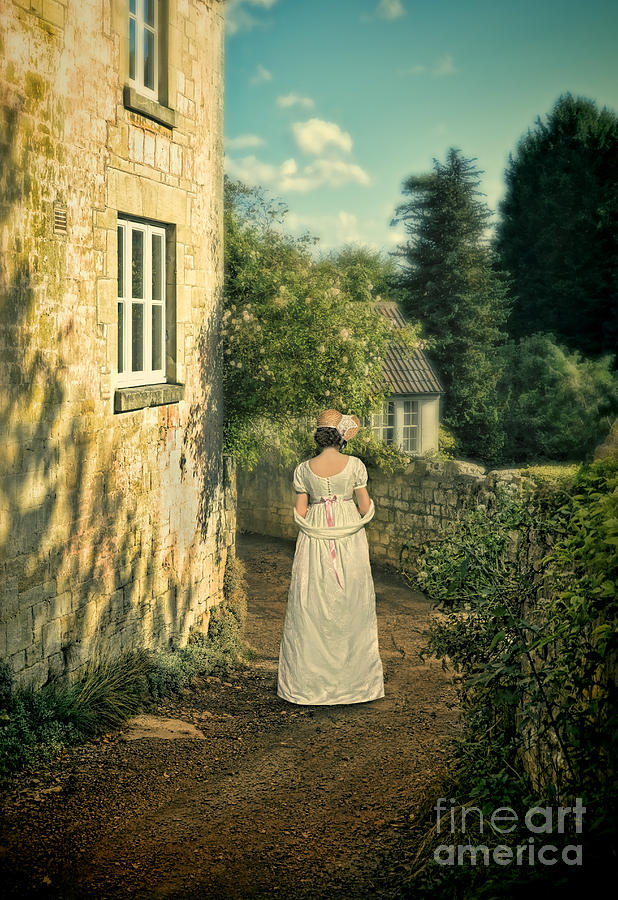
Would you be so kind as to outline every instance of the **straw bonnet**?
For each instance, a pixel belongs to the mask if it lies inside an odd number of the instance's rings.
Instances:
[[[337,429],[344,440],[348,441],[357,433],[361,425],[360,419],[354,415],[345,415],[334,409],[329,409],[322,412],[319,416],[317,422],[317,427],[333,427]]]

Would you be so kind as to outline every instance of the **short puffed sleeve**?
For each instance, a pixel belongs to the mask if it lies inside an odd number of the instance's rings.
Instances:
[[[362,460],[357,458],[354,475],[354,481],[353,488],[367,487],[368,475],[366,467]]]
[[[293,484],[294,488],[297,493],[307,493],[307,488],[304,481],[303,476],[303,463],[300,463],[295,469],[293,475]]]

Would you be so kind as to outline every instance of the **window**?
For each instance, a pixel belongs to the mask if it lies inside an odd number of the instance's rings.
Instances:
[[[124,386],[154,384],[166,381],[165,363],[166,359],[166,316],[165,229],[160,226],[127,220],[122,220],[117,225],[118,251],[118,330],[117,385]]]
[[[169,42],[168,27],[169,6],[167,0],[129,0],[124,41],[127,45],[125,50],[127,83],[123,85],[123,103],[126,108],[172,129],[176,126],[176,110],[168,106],[169,98],[168,67]]]
[[[382,412],[372,414],[371,419],[371,427],[386,444],[393,444],[395,439],[395,401],[386,401]]]
[[[420,446],[419,402],[415,400],[403,400],[403,450],[409,452],[419,452]]]
[[[158,100],[159,38],[159,5],[158,0],[129,0],[128,38],[129,54],[129,82],[135,89],[154,100]]]

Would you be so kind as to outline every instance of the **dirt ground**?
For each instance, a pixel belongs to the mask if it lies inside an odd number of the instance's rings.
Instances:
[[[327,898],[404,897],[397,868],[404,834],[414,815],[424,785],[445,766],[445,740],[457,732],[457,700],[452,678],[436,659],[423,662],[418,655],[431,616],[438,615],[422,595],[412,592],[400,579],[372,564],[376,592],[380,649],[385,675],[385,697],[366,703],[331,706],[297,706],[275,696],[278,653],[295,544],[254,535],[239,535],[237,553],[246,564],[250,595],[246,637],[260,656],[250,667],[228,679],[201,677],[183,697],[159,704],[156,717],[140,716],[119,732],[83,746],[67,749],[59,760],[17,779],[3,796],[0,841],[0,882],[9,897],[103,898]]]

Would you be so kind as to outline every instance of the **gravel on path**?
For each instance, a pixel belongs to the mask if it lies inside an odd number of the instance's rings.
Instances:
[[[327,706],[299,706],[276,697],[278,653],[295,543],[251,534],[239,534],[236,553],[246,566],[249,597],[245,637],[258,656],[247,668],[227,677],[200,676],[183,695],[160,702],[153,715],[137,717],[122,729],[99,740],[66,749],[56,761],[14,778],[1,802],[0,879],[6,897],[106,898],[292,898],[317,900],[404,897],[397,871],[398,848],[427,784],[444,770],[447,740],[458,732],[456,684],[438,660],[419,657],[431,618],[440,615],[423,595],[411,591],[400,577],[373,564],[380,648],[385,677],[385,697],[367,703]]]

